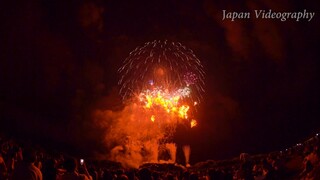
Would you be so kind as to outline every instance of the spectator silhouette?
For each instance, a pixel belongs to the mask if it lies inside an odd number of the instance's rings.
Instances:
[[[147,168],[142,168],[139,172],[139,179],[148,180],[152,180],[153,179],[152,176],[151,171]]]
[[[102,179],[105,180],[113,180],[113,175],[109,170],[105,169],[103,173]]]
[[[88,171],[92,178],[92,180],[97,180],[98,178],[98,173],[95,168],[96,167],[92,166],[88,168]]]
[[[12,179],[15,180],[42,180],[42,174],[41,172],[34,164],[36,160],[36,152],[32,149],[25,149],[23,152],[23,161],[18,163],[15,169],[14,168]]]
[[[92,178],[89,174],[88,172],[85,164],[83,164],[83,169],[85,174],[79,174],[78,172],[77,163],[76,159],[69,157],[68,159],[67,157],[64,163],[64,167],[66,171],[63,175],[56,179],[65,180],[92,180]]]
[[[183,172],[182,176],[182,180],[189,180],[190,178],[190,172],[188,171],[184,171],[186,172]]]
[[[194,173],[191,173],[190,176],[190,180],[198,180],[199,179],[198,174]]]
[[[2,156],[2,154],[0,151],[0,179],[6,179],[7,177],[7,168],[4,160]]]
[[[55,159],[49,159],[44,163],[43,172],[43,176],[44,180],[56,180],[57,176],[57,174],[56,163],[57,163]]]

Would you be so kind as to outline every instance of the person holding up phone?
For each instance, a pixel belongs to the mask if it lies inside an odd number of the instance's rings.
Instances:
[[[84,163],[84,159],[80,159],[80,165],[83,165]]]
[[[80,167],[77,166],[78,164],[75,158],[66,158],[66,159],[64,163],[64,167],[66,171],[64,174],[57,178],[59,180],[92,180],[92,178],[89,173],[86,167],[86,165],[83,159],[80,159]],[[83,173],[78,173],[81,171]]]

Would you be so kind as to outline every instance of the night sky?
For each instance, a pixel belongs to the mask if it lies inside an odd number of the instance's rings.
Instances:
[[[233,2],[202,0],[123,1],[119,0],[91,1],[72,0],[32,0],[23,2],[4,1],[0,3],[1,30],[0,77],[0,93],[1,121],[0,130],[8,134],[33,140],[71,151],[90,153],[104,150],[102,145],[103,131],[94,122],[92,112],[97,109],[120,110],[123,106],[118,93],[117,82],[119,78],[117,70],[131,51],[146,42],[156,40],[167,40],[180,42],[192,50],[203,63],[206,73],[204,101],[200,105],[198,115],[199,127],[189,130],[179,126],[175,138],[177,144],[191,144],[191,161],[195,162],[210,159],[225,159],[237,156],[242,152],[253,154],[282,150],[306,139],[320,131],[320,82],[319,69],[320,53],[319,48],[320,36],[319,1],[294,2],[286,1],[272,3],[266,0]],[[224,9],[231,11],[252,11],[256,9],[296,12],[305,9],[310,12],[316,12],[315,16],[310,22],[303,20],[297,22],[291,19],[283,22],[275,19],[245,19],[232,22],[228,20],[222,21],[222,13]]]

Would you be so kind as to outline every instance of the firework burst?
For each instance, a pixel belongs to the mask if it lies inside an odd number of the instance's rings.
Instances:
[[[179,43],[163,41],[154,41],[146,43],[142,46],[138,47],[129,54],[118,71],[120,75],[120,79],[118,83],[120,86],[120,93],[126,106],[122,112],[116,116],[116,121],[112,122],[107,135],[108,142],[115,142],[120,145],[113,148],[111,159],[120,162],[129,166],[129,161],[139,165],[145,162],[158,162],[158,151],[162,148],[168,148],[169,146],[163,146],[172,137],[178,123],[185,124],[191,128],[196,126],[197,122],[193,117],[193,111],[202,98],[204,82],[204,74],[203,67],[198,59],[191,50]],[[176,151],[176,146],[170,146],[171,151],[171,161],[175,161],[174,155]]]
[[[142,92],[148,90],[159,89],[166,91],[178,93],[181,92],[190,91],[192,92],[183,95],[184,100],[187,98],[191,101],[196,102],[200,102],[202,98],[202,94],[204,91],[204,71],[200,61],[195,55],[192,50],[187,48],[179,43],[163,41],[146,42],[142,47],[138,47],[130,53],[130,54],[125,60],[122,67],[118,71],[121,77],[118,83],[121,87],[120,94],[123,98],[123,100],[127,100],[138,95]]]
[[[146,110],[145,114],[149,114],[151,121],[161,123],[162,126],[170,124],[164,122],[177,122],[175,121],[167,121],[174,118],[172,117],[178,117],[179,120],[187,120],[192,128],[196,125],[196,121],[189,119],[188,113],[190,113],[190,106],[195,107],[201,101],[202,97],[204,82],[204,71],[200,61],[195,55],[192,50],[187,48],[180,43],[161,41],[146,42],[142,47],[138,47],[130,53],[128,57],[124,60],[123,66],[118,69],[121,77],[118,83],[121,87],[120,90],[120,94],[125,102],[129,100],[135,102],[137,98],[141,104]],[[159,115],[159,114],[167,114],[167,116]],[[159,116],[163,117],[159,121]]]

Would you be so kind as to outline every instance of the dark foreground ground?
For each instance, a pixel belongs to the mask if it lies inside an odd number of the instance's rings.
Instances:
[[[251,155],[242,152],[239,157],[232,159],[216,161],[212,160],[201,162],[185,167],[184,165],[172,164],[165,164],[147,163],[137,168],[123,168],[120,163],[92,158],[81,157],[86,159],[85,166],[77,165],[76,172],[83,173],[86,168],[93,180],[108,179],[193,179],[288,179],[320,179],[320,166],[319,162],[320,150],[320,141],[317,135],[302,143],[282,151],[271,152],[267,154]],[[45,149],[39,145],[35,145],[31,142],[23,142],[0,135],[0,142],[1,147],[0,156],[0,179],[9,179],[16,174],[15,168],[24,161],[23,158],[26,150],[32,148],[36,153],[37,159],[34,163],[42,172],[44,179],[59,179],[66,172],[65,161],[71,157],[78,162],[80,158],[75,155],[64,153],[54,149]]]

